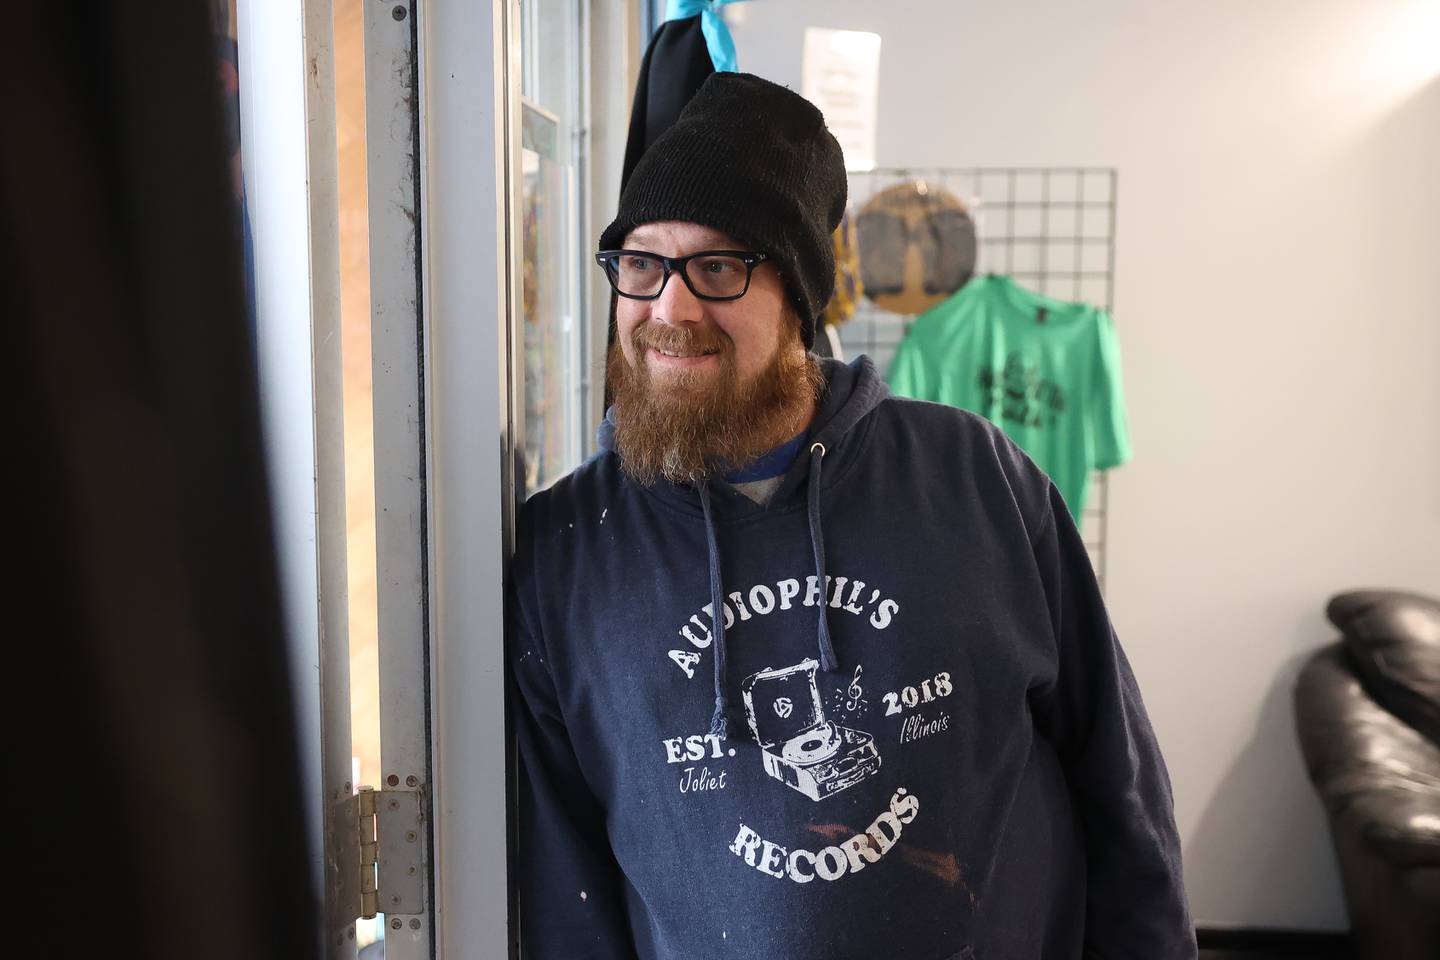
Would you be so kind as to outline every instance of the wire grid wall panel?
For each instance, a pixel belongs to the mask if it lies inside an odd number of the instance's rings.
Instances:
[[[912,167],[849,173],[851,215],[877,194],[899,184],[921,181],[963,201],[975,223],[977,238],[976,274],[1000,273],[1041,294],[1055,298],[1090,303],[1113,314],[1117,170],[1106,167]],[[867,353],[884,376],[898,346],[907,333],[913,316],[884,311],[862,297],[854,316],[838,329],[845,357]],[[1094,473],[1080,528],[1102,589],[1106,584],[1109,497],[1108,477],[1104,471]]]

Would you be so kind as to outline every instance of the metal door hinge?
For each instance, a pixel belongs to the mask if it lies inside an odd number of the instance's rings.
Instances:
[[[359,917],[366,919],[375,917],[377,913],[378,891],[377,887],[378,853],[376,813],[376,794],[372,787],[360,787],[354,799],[357,807],[357,838],[359,846],[359,862],[360,894]]]
[[[381,913],[388,915],[420,915],[427,912],[425,893],[426,796],[424,790],[376,790],[362,785],[356,794],[342,799],[334,821],[338,828],[334,868],[340,875],[340,889],[351,891],[347,899],[351,919],[370,919]]]

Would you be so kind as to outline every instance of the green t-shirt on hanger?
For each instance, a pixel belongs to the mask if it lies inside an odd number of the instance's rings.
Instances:
[[[1108,313],[1093,306],[1057,300],[1028,291],[1006,276],[976,276],[956,294],[917,317],[895,355],[886,377],[893,391],[900,395],[943,403],[977,412],[1004,429],[1052,478],[1078,523],[1084,507],[1092,470],[1117,467],[1131,457],[1121,377],[1119,345]]]

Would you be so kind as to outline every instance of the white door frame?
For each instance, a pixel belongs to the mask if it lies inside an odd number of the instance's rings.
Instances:
[[[420,6],[420,105],[421,213],[429,518],[431,667],[437,955],[447,960],[503,958],[513,951],[507,863],[511,832],[507,815],[511,748],[505,713],[505,662],[503,648],[503,581],[513,528],[514,478],[513,320],[518,314],[518,223],[514,214],[518,165],[518,61],[514,31],[519,18],[514,0],[432,0]]]

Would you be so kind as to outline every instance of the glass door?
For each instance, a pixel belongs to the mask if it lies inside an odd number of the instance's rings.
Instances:
[[[526,496],[551,484],[578,464],[595,425],[587,403],[593,365],[583,307],[586,230],[582,189],[587,149],[583,106],[586,102],[584,24],[586,5],[580,0],[519,0],[521,98],[520,102],[522,323],[523,439],[521,447],[522,489]]]
[[[456,0],[293,0],[284,4],[238,0],[237,18],[244,183],[254,230],[257,338],[265,432],[300,724],[316,895],[325,899],[324,950],[330,958],[496,957],[508,949],[505,730],[501,617],[511,438],[509,333],[519,295],[509,264],[516,263],[518,138],[515,9]]]
[[[314,881],[326,900],[326,956],[349,958],[495,957],[516,950],[509,884],[511,745],[504,705],[503,585],[516,503],[575,467],[594,442],[605,323],[591,308],[588,21],[593,4],[578,0],[427,0],[294,0],[287,5],[238,0],[241,90],[248,71],[255,81],[244,114],[245,178],[255,222],[257,324],[296,665],[316,852]],[[610,30],[633,20],[637,0],[597,1]],[[618,81],[628,86],[633,72],[628,44]]]

